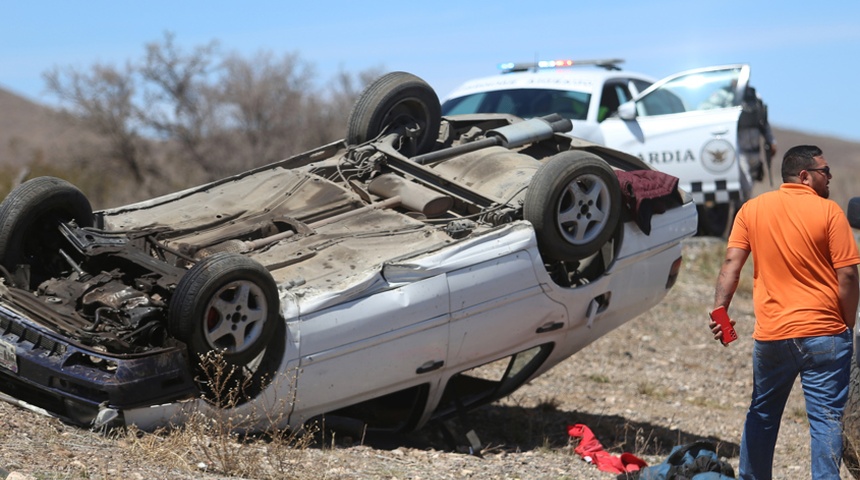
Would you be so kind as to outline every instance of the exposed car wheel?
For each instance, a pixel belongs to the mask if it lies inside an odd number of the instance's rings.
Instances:
[[[852,358],[849,392],[849,396],[845,406],[843,418],[843,461],[848,470],[855,479],[860,479],[860,369]]]
[[[67,254],[73,254],[58,228],[59,223],[74,220],[80,227],[89,227],[93,225],[93,214],[91,204],[83,193],[73,185],[61,179],[52,177],[37,177],[21,184],[11,192],[0,205],[0,264],[13,275],[20,265],[29,265],[29,284],[19,287],[34,289],[44,280],[56,276],[69,269],[69,265],[59,252],[62,247]]]
[[[206,258],[195,265],[180,280],[169,304],[168,325],[170,333],[178,339],[184,341],[194,359],[213,351],[220,352],[225,363],[231,366],[244,367],[258,357],[268,345],[279,321],[279,303],[277,287],[270,273],[256,261],[236,253],[218,253]]]
[[[542,254],[546,260],[577,260],[596,253],[612,236],[618,227],[621,213],[621,193],[617,178],[609,165],[595,154],[578,151],[567,151],[556,155],[539,168],[531,180],[525,197],[524,216],[534,227]]]
[[[404,140],[398,148],[399,152],[408,157],[423,154],[432,150],[438,137],[441,118],[441,106],[435,91],[421,78],[405,72],[392,72],[381,77],[369,85],[362,93],[356,102],[349,116],[346,140],[349,145],[360,144],[372,139],[385,132],[401,132],[404,136]]]

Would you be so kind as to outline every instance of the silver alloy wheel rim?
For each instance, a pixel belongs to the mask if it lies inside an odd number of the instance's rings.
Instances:
[[[210,347],[228,353],[239,353],[254,345],[261,335],[268,315],[265,297],[261,288],[253,282],[245,280],[240,280],[226,284],[210,299],[205,310],[204,327],[205,338]]]
[[[609,187],[601,177],[593,174],[585,174],[577,177],[569,183],[560,197],[558,203],[556,221],[561,234],[568,243],[575,245],[583,245],[597,238],[606,226],[609,220],[610,202]]]

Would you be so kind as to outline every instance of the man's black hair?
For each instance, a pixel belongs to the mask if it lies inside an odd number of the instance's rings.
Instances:
[[[791,177],[795,177],[803,170],[815,167],[817,163],[814,158],[822,155],[823,153],[819,147],[812,145],[800,145],[791,148],[784,154],[781,171],[783,181],[785,182]]]

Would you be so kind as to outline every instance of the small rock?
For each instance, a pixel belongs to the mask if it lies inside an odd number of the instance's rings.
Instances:
[[[17,472],[11,472],[6,478],[6,480],[36,480],[36,478],[32,476],[23,473]]]

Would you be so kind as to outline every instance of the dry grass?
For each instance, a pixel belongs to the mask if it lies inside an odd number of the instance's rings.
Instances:
[[[203,399],[214,408],[195,412],[181,425],[165,427],[153,432],[144,432],[134,427],[109,433],[131,456],[162,465],[166,469],[189,473],[204,472],[232,477],[270,479],[294,478],[303,461],[304,451],[314,444],[316,430],[311,427],[293,430],[283,426],[289,405],[278,404],[270,410],[262,413],[269,426],[262,432],[245,433],[251,419],[235,413],[233,409],[240,401],[245,385],[233,383],[234,368],[228,366],[217,352],[211,352],[201,359],[208,392]]]

